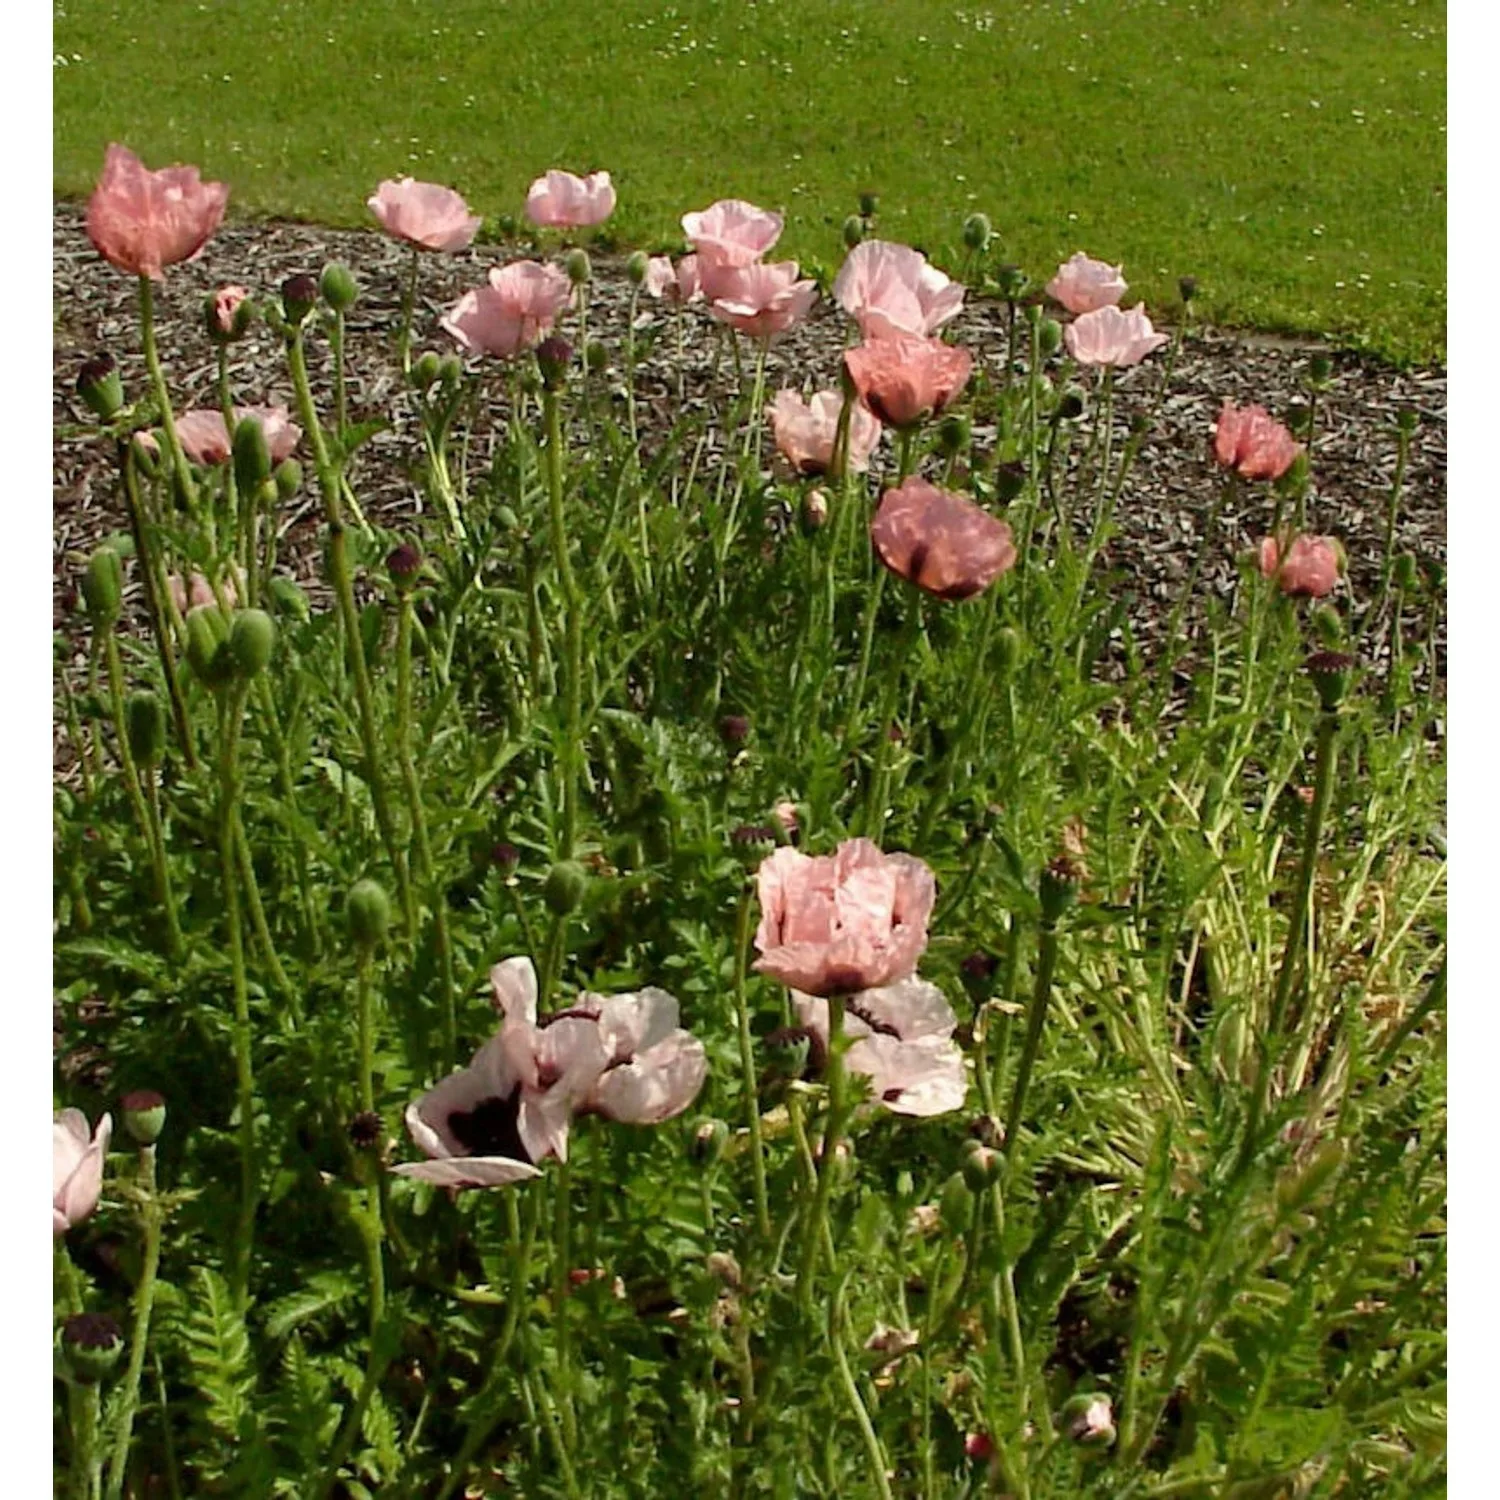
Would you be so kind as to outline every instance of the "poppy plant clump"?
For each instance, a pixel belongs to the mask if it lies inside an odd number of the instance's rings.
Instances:
[[[1329,1485],[1426,1494],[1443,1474],[1441,1328],[1445,573],[1419,522],[1433,512],[1433,403],[1393,419],[1390,453],[1358,428],[1344,371],[1308,360],[1305,403],[1273,418],[1253,359],[1205,394],[1218,342],[1185,307],[1133,301],[1177,269],[1087,256],[1021,266],[1003,203],[955,202],[950,230],[917,247],[881,129],[848,135],[859,192],[842,205],[713,176],[689,108],[677,204],[632,200],[632,174],[534,167],[495,189],[396,175],[350,194],[364,236],[221,223],[229,188],[112,146],[67,263],[84,305],[59,308],[59,482],[54,631],[54,1487],[59,1494],[538,1495],[1064,1496]],[[725,47],[688,15],[627,22],[670,56],[753,79],[761,42]],[[564,66],[535,120],[561,160],[588,161]]]

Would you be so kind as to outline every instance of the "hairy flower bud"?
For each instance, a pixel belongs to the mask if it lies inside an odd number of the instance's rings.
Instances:
[[[1057,352],[1062,342],[1062,326],[1057,320],[1050,318],[1043,318],[1038,327],[1038,346],[1043,355],[1049,356]]]
[[[737,714],[728,714],[721,718],[718,725],[719,736],[726,747],[733,750],[743,746],[749,736],[750,722],[746,716]]]
[[[1411,592],[1417,588],[1419,576],[1417,561],[1413,554],[1407,552],[1399,555],[1394,566],[1394,580],[1397,587],[1404,592]]]
[[[440,370],[440,358],[434,351],[426,351],[412,363],[408,377],[412,386],[419,391],[425,391],[438,381]]]
[[[255,496],[263,483],[272,476],[272,462],[263,424],[255,418],[245,417],[235,425],[232,441],[232,454],[236,487],[241,497]]]
[[[1069,385],[1063,391],[1057,402],[1053,415],[1058,421],[1074,420],[1081,416],[1085,408],[1086,394],[1081,386]]]
[[[1310,386],[1318,387],[1327,383],[1331,377],[1332,371],[1332,362],[1328,355],[1319,352],[1311,357],[1308,367],[1308,382]]]
[[[114,358],[106,352],[101,352],[83,363],[78,373],[76,387],[79,397],[88,408],[103,421],[112,421],[124,405],[123,385]]]
[[[228,653],[228,622],[216,604],[197,606],[189,610],[186,619],[187,644],[186,653],[191,668],[200,681],[213,689],[222,686],[232,673],[232,661]]]
[[[945,457],[955,457],[967,447],[971,434],[971,425],[967,416],[961,413],[949,413],[939,422],[937,430],[937,450]]]
[[[607,367],[609,356],[607,347],[600,339],[590,339],[587,344],[585,350],[585,363],[588,370],[595,373],[603,372]]]
[[[358,284],[349,268],[339,262],[330,262],[323,270],[320,281],[321,294],[331,308],[340,313],[346,313],[354,306],[359,294]]]
[[[568,368],[573,356],[573,348],[562,336],[551,335],[538,346],[535,355],[544,389],[553,392],[562,389],[566,382]]]
[[[878,211],[879,197],[874,191],[862,191],[858,199],[860,215],[867,220],[873,218]]]
[[[965,1235],[972,1231],[973,1195],[962,1171],[954,1173],[946,1182],[939,1197],[939,1211],[943,1227],[952,1235]]]
[[[729,1137],[729,1127],[725,1121],[718,1118],[710,1117],[699,1120],[694,1126],[689,1147],[690,1156],[694,1163],[706,1170],[713,1168],[721,1158]]]
[[[863,241],[865,233],[864,220],[857,215],[850,215],[843,221],[842,232],[842,238],[846,248],[852,249]]]
[[[167,1111],[166,1102],[161,1094],[152,1090],[136,1090],[122,1096],[121,1109],[126,1129],[139,1145],[146,1146],[155,1144],[164,1128]]]
[[[1059,856],[1049,862],[1042,872],[1039,885],[1039,896],[1044,924],[1055,924],[1076,899],[1080,875],[1077,867],[1067,856]]]
[[[804,535],[811,536],[827,525],[830,512],[828,497],[823,488],[812,488],[804,493],[799,509],[799,524]]]
[[[556,915],[565,916],[576,910],[583,900],[589,880],[588,871],[576,859],[555,862],[550,869],[543,885],[543,899],[548,909]]]
[[[1000,1152],[976,1139],[966,1143],[961,1166],[963,1178],[970,1191],[977,1195],[998,1179],[1003,1163],[1003,1158]]]
[[[630,255],[625,264],[625,272],[627,279],[632,286],[638,287],[643,285],[646,278],[649,262],[649,258],[644,251],[638,250]]]
[[[380,1142],[383,1132],[381,1117],[375,1110],[361,1112],[352,1117],[347,1128],[349,1139],[356,1149],[366,1151],[374,1149]]]
[[[591,263],[587,252],[581,248],[575,248],[569,252],[564,261],[564,268],[571,282],[576,286],[584,284],[591,280]]]
[[[1114,1442],[1116,1434],[1111,1403],[1108,1396],[1100,1393],[1079,1394],[1067,1402],[1061,1412],[1059,1425],[1067,1438],[1086,1447],[1107,1447]]]
[[[1009,263],[996,268],[996,282],[1000,295],[1008,302],[1015,303],[1022,296],[1029,281],[1028,277],[1021,267]]]
[[[407,542],[401,544],[391,551],[386,560],[387,569],[397,589],[402,593],[409,592],[419,576],[422,564],[422,556],[414,544]]]
[[[257,608],[247,608],[235,612],[230,629],[228,644],[230,656],[237,671],[247,678],[255,676],[267,666],[274,652],[276,637],[275,623],[269,614]]]
[[[389,899],[383,887],[371,879],[365,878],[356,882],[351,888],[346,899],[346,917],[351,938],[358,948],[371,952],[384,943],[389,926],[391,913]]]
[[[300,623],[305,623],[311,618],[311,609],[306,593],[294,580],[281,576],[271,578],[267,586],[270,599],[278,614],[289,616]]]
[[[1184,304],[1190,303],[1196,297],[1198,289],[1197,278],[1191,274],[1180,277],[1178,283],[1179,295]]]
[[[120,613],[123,584],[123,571],[119,553],[113,548],[106,545],[98,548],[92,555],[81,579],[81,590],[90,619],[96,629],[108,629],[114,624]]]
[[[283,280],[280,291],[283,317],[290,328],[297,328],[315,308],[319,293],[317,281],[310,274],[300,273]]]
[[[154,692],[142,689],[131,693],[126,704],[127,737],[133,757],[139,765],[149,768],[158,764],[164,752],[166,741],[166,720],[162,704]]]
[[[963,240],[966,247],[972,251],[981,252],[988,248],[993,233],[992,226],[988,216],[981,212],[975,212],[967,217],[963,226]]]

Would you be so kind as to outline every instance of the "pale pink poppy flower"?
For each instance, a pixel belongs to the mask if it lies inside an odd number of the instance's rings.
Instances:
[[[966,288],[933,267],[919,251],[905,245],[869,239],[851,249],[833,286],[833,295],[847,313],[856,319],[864,339],[876,339],[902,333],[923,337],[930,336],[961,311]]]
[[[437,252],[457,252],[470,246],[482,223],[482,217],[471,215],[463,197],[454,189],[405,177],[398,180],[384,179],[366,204],[388,234],[419,249]]]
[[[616,207],[616,194],[608,171],[599,171],[582,178],[570,172],[553,169],[533,182],[528,192],[525,213],[533,223],[546,228],[579,228],[597,225],[609,217]]]
[[[798,279],[798,262],[788,261],[770,264],[757,263],[716,275],[708,294],[713,298],[710,310],[713,316],[751,338],[764,339],[787,331],[806,316],[817,296],[816,281]]]
[[[602,1074],[580,1105],[580,1112],[594,1112],[621,1123],[656,1124],[682,1113],[696,1098],[706,1077],[706,1054],[702,1042],[680,1027],[678,1001],[664,990],[648,987],[636,992],[606,997],[585,992],[567,1014],[593,1015],[607,1058]]]
[[[869,1079],[873,1099],[894,1112],[914,1116],[931,1116],[962,1108],[967,1096],[967,1077],[962,1052],[952,1039],[957,1017],[938,987],[913,975],[894,984],[873,988],[845,999],[844,1030],[852,1040],[844,1059],[849,1071]],[[827,1049],[829,1037],[829,1000],[802,993],[792,995],[801,1024]]]
[[[96,1208],[102,1187],[103,1172],[112,1132],[112,1117],[106,1112],[91,1135],[86,1116],[74,1107],[58,1112],[54,1118],[54,1237],[86,1220]]]
[[[176,166],[150,172],[133,152],[117,144],[109,145],[103,172],[88,205],[86,231],[99,253],[119,270],[163,280],[165,267],[195,257],[221,223],[229,193],[227,184],[201,181],[196,167]]]
[[[1067,325],[1064,336],[1068,350],[1079,363],[1092,366],[1127,367],[1136,365],[1149,354],[1169,341],[1168,335],[1155,332],[1141,303],[1127,313],[1114,306],[1106,306],[1079,316]]]
[[[566,273],[559,268],[525,260],[490,270],[487,285],[467,293],[442,320],[442,326],[470,351],[508,359],[536,346],[551,330],[556,318],[571,302],[573,287]]]
[[[972,370],[972,357],[966,350],[945,344],[940,340],[900,334],[868,341],[845,352],[844,362],[862,400],[881,421],[898,428],[909,427],[943,411],[963,390]]]
[[[648,261],[644,286],[651,296],[680,304],[695,300],[702,295],[698,273],[698,258],[692,254],[681,258],[675,266],[668,256],[651,257]]]
[[[950,601],[966,600],[982,592],[1015,563],[1017,555],[1009,526],[964,497],[939,488],[915,476],[908,477],[900,487],[886,490],[871,524],[871,542],[885,567],[927,592]]]
[[[1046,286],[1046,292],[1074,315],[1087,314],[1118,303],[1128,288],[1122,274],[1123,266],[1112,266],[1105,262],[1093,259],[1080,251],[1061,264],[1055,276]]]
[[[178,440],[189,460],[202,467],[212,467],[226,462],[232,454],[232,436],[226,426],[222,413],[213,409],[192,409],[181,414],[174,423]],[[279,463],[291,455],[302,435],[302,429],[291,421],[286,406],[234,407],[236,424],[248,418],[259,422],[264,433],[272,462]],[[138,440],[151,452],[159,450],[154,434],[141,433]]]
[[[936,895],[936,882],[928,866],[912,855],[884,853],[868,839],[845,840],[831,856],[809,856],[790,848],[778,849],[763,861],[757,873],[762,916],[754,941],[761,955],[755,969],[810,995],[848,994],[885,985],[910,976],[927,944],[927,925]]]
[[[817,391],[808,403],[794,389],[779,390],[767,410],[778,451],[802,474],[825,474],[835,462],[835,446],[844,397],[840,391]],[[881,423],[858,402],[851,410],[848,445],[850,467],[853,472],[865,472],[882,432]]]
[[[220,287],[214,294],[213,311],[214,323],[220,333],[226,336],[233,334],[236,312],[248,295],[247,288],[235,285]]]
[[[757,261],[774,246],[782,231],[782,215],[761,209],[741,199],[719,200],[705,210],[684,215],[681,222],[684,233],[698,253],[700,268],[743,268]]]
[[[1214,450],[1217,461],[1248,479],[1279,479],[1291,466],[1304,449],[1292,437],[1287,428],[1273,419],[1264,407],[1253,405],[1240,409],[1226,400],[1216,424]]]
[[[1332,537],[1298,535],[1284,549],[1273,536],[1262,539],[1258,548],[1258,564],[1263,575],[1274,579],[1282,592],[1294,597],[1322,598],[1333,591],[1343,570],[1344,554],[1340,544]]]
[[[168,579],[168,590],[177,614],[185,617],[189,609],[218,603],[212,586],[203,573],[194,570],[186,583],[181,573],[172,573]],[[239,602],[239,569],[235,568],[225,576],[221,585],[226,601],[232,610]]]

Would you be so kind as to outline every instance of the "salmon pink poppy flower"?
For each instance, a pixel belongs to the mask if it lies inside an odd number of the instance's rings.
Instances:
[[[573,288],[565,271],[528,260],[490,270],[487,285],[468,292],[442,320],[442,326],[470,351],[508,360],[537,345],[551,330],[558,315],[570,304]]]
[[[1246,479],[1280,479],[1303,451],[1303,446],[1295,442],[1287,428],[1273,419],[1264,407],[1256,405],[1239,408],[1226,400],[1217,421],[1214,442],[1215,456],[1220,464],[1237,472]]]
[[[616,207],[616,193],[608,171],[591,172],[586,178],[554,168],[532,183],[528,193],[525,211],[528,218],[538,226],[548,228],[579,228],[595,226],[608,218]]]
[[[1133,366],[1170,340],[1168,335],[1155,332],[1142,304],[1126,313],[1114,306],[1106,306],[1080,315],[1067,325],[1064,336],[1068,350],[1080,364],[1120,368]]]
[[[832,856],[809,856],[788,847],[779,848],[762,862],[757,877],[762,916],[754,941],[761,955],[753,967],[789,986],[810,995],[852,994],[910,977],[927,943],[927,925],[936,895],[935,878],[926,864],[911,855],[884,853],[870,840],[856,839],[842,843]]]
[[[865,339],[874,339],[902,333],[923,337],[930,336],[961,311],[966,288],[934,268],[920,252],[905,245],[869,239],[851,249],[833,286],[833,296],[857,322]]]
[[[705,210],[684,215],[681,222],[685,236],[693,245],[699,257],[700,269],[708,267],[736,269],[745,267],[757,261],[774,246],[782,231],[784,221],[781,215],[761,209],[742,199],[719,200]]]
[[[844,1060],[849,1072],[868,1078],[873,1098],[895,1113],[927,1117],[963,1108],[968,1091],[963,1055],[953,1039],[957,1019],[938,986],[914,976],[851,996],[845,1000],[844,1032],[852,1039]],[[829,1039],[829,1000],[802,993],[792,995],[801,1022],[826,1053]]]
[[[871,540],[884,566],[937,598],[955,601],[975,597],[1014,564],[1017,555],[1010,527],[971,501],[911,475],[900,487],[886,490],[871,524]]]
[[[1294,597],[1322,598],[1333,591],[1344,568],[1344,551],[1336,539],[1324,536],[1298,535],[1286,546],[1273,537],[1263,538],[1258,547],[1258,565],[1263,576],[1274,579],[1282,592]]]
[[[54,1237],[85,1221],[95,1210],[101,1193],[104,1165],[112,1133],[112,1117],[107,1113],[101,1117],[91,1136],[86,1115],[71,1107],[54,1116]]]
[[[232,452],[232,439],[221,412],[211,409],[192,409],[181,414],[174,423],[178,440],[190,461],[202,467],[213,467],[228,461]],[[289,411],[284,405],[233,408],[236,423],[246,419],[256,420],[261,425],[273,463],[280,463],[292,454],[302,434],[301,428],[290,421]],[[156,439],[150,433],[141,433],[140,442],[153,452],[156,448]]]
[[[388,234],[419,249],[437,252],[458,252],[470,246],[482,223],[482,217],[471,215],[463,197],[454,189],[405,177],[398,180],[383,180],[366,204]]]
[[[756,263],[732,270],[716,270],[713,283],[708,292],[712,299],[710,310],[713,316],[751,338],[763,339],[786,332],[805,317],[817,296],[816,281],[798,279],[798,262],[788,261],[771,264]]]
[[[189,259],[198,254],[222,221],[229,193],[227,184],[201,181],[197,167],[174,166],[150,172],[134,153],[116,143],[108,147],[104,169],[87,208],[86,231],[103,258],[123,271],[162,281],[166,267]]]
[[[1122,276],[1122,266],[1112,266],[1105,262],[1092,259],[1080,251],[1060,265],[1056,274],[1046,287],[1047,293],[1074,315],[1090,313],[1104,307],[1117,305],[1128,288]]]
[[[799,474],[826,474],[834,463],[838,426],[845,401],[841,391],[817,391],[808,403],[795,391],[788,389],[779,391],[767,409],[777,448]],[[865,472],[882,432],[881,423],[858,402],[851,409],[848,442],[850,468],[854,472]]]
[[[972,356],[965,350],[936,340],[902,333],[868,341],[844,353],[845,366],[862,400],[881,421],[898,428],[911,427],[943,411],[961,393],[972,371]]]
[[[220,287],[214,294],[212,306],[212,322],[214,330],[226,339],[235,335],[238,310],[248,296],[247,288],[235,285]]]

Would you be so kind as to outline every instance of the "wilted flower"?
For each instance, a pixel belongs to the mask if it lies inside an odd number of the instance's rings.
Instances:
[[[1264,407],[1256,405],[1240,408],[1226,401],[1217,420],[1213,449],[1217,461],[1248,479],[1279,479],[1303,451],[1303,446],[1295,442],[1287,428],[1273,419]]]
[[[54,1176],[54,1236],[63,1234],[89,1217],[97,1205],[101,1190],[104,1164],[112,1132],[112,1117],[107,1113],[102,1116],[91,1137],[86,1116],[74,1107],[58,1112],[54,1118],[53,1158]]]
[[[705,210],[684,215],[681,222],[684,233],[697,251],[700,269],[708,267],[735,269],[746,267],[759,260],[777,241],[783,229],[783,216],[759,208],[743,200],[719,200]]]
[[[844,1030],[852,1040],[844,1059],[849,1071],[869,1079],[873,1098],[895,1113],[924,1117],[961,1109],[967,1096],[967,1079],[962,1053],[952,1038],[956,1023],[955,1015],[938,987],[913,975],[896,983],[866,990],[845,1000]],[[829,1038],[829,1000],[795,992],[793,996],[800,1021],[826,1050]]]
[[[901,333],[868,341],[844,353],[845,366],[862,400],[881,421],[898,428],[910,427],[944,410],[962,391],[972,371],[972,357],[966,350],[948,345],[939,340]]]
[[[866,838],[842,842],[832,856],[808,856],[788,847],[776,850],[759,866],[758,886],[762,917],[754,942],[761,955],[753,967],[789,986],[811,995],[851,994],[910,977],[927,943],[927,925],[936,895],[934,875],[924,862],[907,854],[886,854]]]
[[[1321,598],[1334,590],[1342,570],[1344,559],[1341,545],[1332,537],[1298,535],[1286,546],[1273,537],[1263,538],[1258,547],[1258,566],[1263,576],[1274,579],[1282,592],[1291,596]]]
[[[398,180],[383,180],[366,204],[388,234],[420,249],[442,252],[457,252],[470,246],[483,221],[480,216],[471,215],[463,197],[454,189],[405,177]]]
[[[1092,259],[1080,250],[1060,265],[1056,274],[1046,287],[1047,293],[1075,315],[1087,314],[1118,303],[1128,288],[1121,274],[1123,267]]]
[[[702,295],[698,277],[698,258],[693,254],[681,258],[675,266],[668,256],[653,257],[648,260],[644,282],[645,288],[650,295],[659,299],[664,297],[669,301],[680,304],[695,300]]]
[[[833,294],[845,311],[855,318],[865,339],[875,339],[899,333],[928,337],[960,312],[966,289],[932,266],[920,252],[905,245],[869,239],[851,249],[834,284]]]
[[[808,403],[794,389],[779,390],[767,410],[778,450],[800,474],[826,474],[834,464],[838,425],[845,398],[840,391],[817,391]],[[853,472],[865,472],[882,432],[880,422],[859,403],[851,409],[848,442],[849,465]]]
[[[599,171],[582,178],[570,172],[554,169],[531,183],[525,209],[527,217],[537,226],[549,228],[579,228],[597,225],[609,217],[616,207],[616,194],[608,171]]]
[[[748,337],[763,339],[785,332],[806,316],[817,296],[816,282],[810,279],[798,280],[798,262],[787,261],[770,264],[757,263],[717,274],[707,292],[712,297],[711,312],[716,319],[729,324]]]
[[[161,281],[165,267],[195,257],[221,223],[230,190],[223,183],[201,181],[197,167],[175,166],[150,172],[133,152],[117,144],[109,145],[103,172],[88,205],[86,231],[99,253],[119,269]]]
[[[1114,306],[1105,306],[1077,317],[1066,328],[1064,336],[1068,350],[1079,363],[1095,366],[1124,367],[1134,366],[1156,349],[1169,341],[1168,335],[1156,333],[1142,305],[1138,305],[1127,313]]]
[[[533,347],[549,333],[557,316],[568,306],[574,291],[567,275],[558,268],[527,260],[490,270],[487,285],[466,293],[442,321],[442,326],[470,351],[508,359]]]
[[[871,524],[871,540],[884,566],[927,592],[948,600],[964,600],[980,593],[1014,563],[1017,555],[1009,526],[964,497],[939,488],[913,475],[900,486],[886,491]]]

